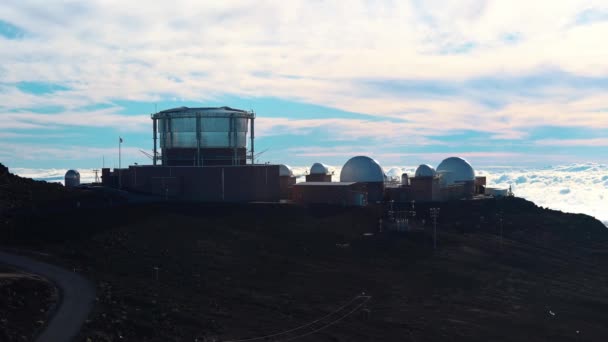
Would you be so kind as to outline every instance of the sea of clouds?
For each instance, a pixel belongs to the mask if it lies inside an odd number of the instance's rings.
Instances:
[[[511,186],[516,196],[530,200],[540,206],[572,213],[584,213],[595,217],[608,226],[608,165],[591,163],[536,168],[487,167],[476,171],[477,176],[487,176],[487,183],[489,187],[507,188]],[[66,169],[38,169],[14,168],[10,171],[21,176],[52,182],[62,182]],[[387,175],[398,178],[402,172],[413,175],[415,167],[402,167],[396,166],[385,168]],[[92,182],[95,176],[94,171],[87,169],[79,169],[82,183]],[[298,176],[298,181],[303,181],[308,169],[304,167],[293,167],[294,175]],[[329,167],[334,173],[334,181],[339,181],[340,167]]]

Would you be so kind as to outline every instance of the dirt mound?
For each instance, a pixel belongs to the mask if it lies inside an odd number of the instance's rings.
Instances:
[[[48,318],[48,312],[58,299],[58,295],[53,286],[46,281],[37,277],[28,274],[18,273],[8,269],[2,269],[0,266],[0,341],[30,341],[39,329],[43,328]]]

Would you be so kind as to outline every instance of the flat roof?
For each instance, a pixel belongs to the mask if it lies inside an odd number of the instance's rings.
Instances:
[[[357,184],[357,182],[299,182],[301,183],[297,183],[293,186],[350,186],[354,184]]]

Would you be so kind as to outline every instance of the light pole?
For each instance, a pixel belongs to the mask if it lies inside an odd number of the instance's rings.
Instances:
[[[430,208],[430,215],[433,220],[434,231],[433,234],[433,247],[435,251],[437,246],[437,244],[436,246],[437,234],[437,221],[439,214],[440,208]]]
[[[497,215],[498,215],[499,222],[500,226],[500,245],[501,251],[503,248],[503,218],[504,214],[502,210],[500,210]]]
[[[118,172],[119,186],[119,190],[121,187],[121,152],[121,145],[123,141],[123,140],[120,136],[119,139],[119,168]]]

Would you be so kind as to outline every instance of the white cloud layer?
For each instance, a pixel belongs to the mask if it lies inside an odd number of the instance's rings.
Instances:
[[[534,202],[538,205],[566,212],[587,214],[593,216],[602,221],[608,226],[608,165],[588,163],[590,164],[577,164],[537,169],[490,169],[479,171],[480,175],[487,175],[489,185],[498,187],[507,188],[511,185],[516,196],[525,198]]]

